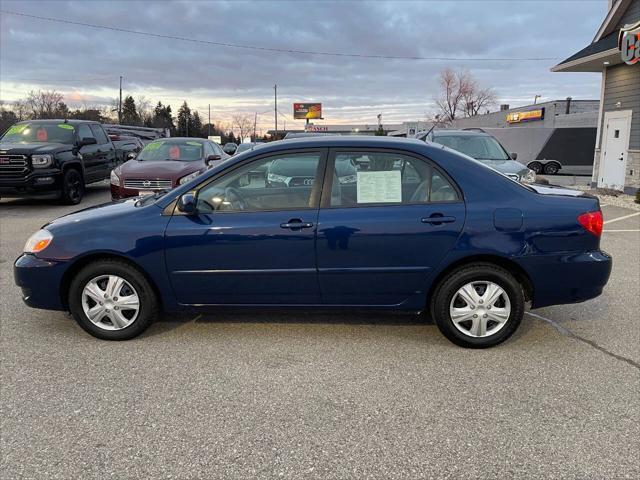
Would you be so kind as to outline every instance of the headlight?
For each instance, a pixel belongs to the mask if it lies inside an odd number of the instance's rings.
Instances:
[[[38,253],[45,249],[51,242],[53,238],[53,236],[48,230],[42,229],[32,235],[27,241],[24,248],[24,253]]]
[[[45,168],[49,166],[53,163],[53,156],[49,154],[41,154],[39,155],[32,155],[32,164],[34,168]]]
[[[277,183],[283,183],[287,185],[288,185],[291,179],[291,177],[270,173],[268,173],[267,178],[268,182]]]
[[[346,175],[348,176],[343,176],[339,177],[339,183],[341,184],[356,183],[357,181],[357,175]]]
[[[526,173],[522,175],[521,180],[522,183],[535,183],[536,179],[536,174],[533,170],[529,169],[528,168]]]
[[[179,182],[177,182],[181,185],[190,181],[197,177],[200,173],[199,171],[196,171],[179,179]]]
[[[120,186],[120,179],[119,175],[118,168],[117,169],[113,169],[110,174],[110,182],[111,184],[116,186]]]

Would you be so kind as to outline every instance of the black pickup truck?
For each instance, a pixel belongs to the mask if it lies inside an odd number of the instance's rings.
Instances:
[[[119,163],[114,146],[101,125],[96,122],[77,120],[34,120],[17,123],[10,127],[0,139],[0,197],[17,197],[43,195],[57,195],[67,204],[79,204],[84,194],[85,185],[109,178],[110,172]]]

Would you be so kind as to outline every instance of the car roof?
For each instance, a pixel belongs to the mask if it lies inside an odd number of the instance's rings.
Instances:
[[[353,135],[320,135],[322,136],[293,138],[271,142],[265,145],[296,146],[300,148],[313,147],[341,147],[345,146],[357,148],[367,147],[380,148],[398,148],[409,145],[423,145],[425,142],[417,139],[397,137]]]
[[[448,129],[444,129],[440,130],[433,130],[433,137],[442,136],[454,135],[457,136],[492,136],[483,131],[472,130]]]
[[[190,141],[203,142],[207,142],[210,140],[198,137],[169,137],[165,138],[161,138],[155,139],[164,142],[170,142],[168,143],[175,142],[183,142]]]
[[[42,123],[64,123],[72,125],[83,124],[100,124],[100,122],[91,120],[63,119],[35,119],[33,120],[25,120],[17,123],[31,123],[35,124]]]

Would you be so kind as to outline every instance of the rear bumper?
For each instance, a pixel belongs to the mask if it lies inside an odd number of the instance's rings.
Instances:
[[[552,255],[530,256],[521,258],[519,264],[528,272],[533,284],[533,293],[532,308],[538,308],[558,304],[579,303],[599,296],[607,283],[612,269],[612,257],[605,252],[598,250],[589,252],[561,255]]]
[[[22,297],[25,304],[34,308],[53,310],[66,310],[66,306],[63,302],[60,293],[60,288],[67,263],[41,259],[33,255],[27,254],[23,254],[14,262],[14,278],[16,285],[20,287],[22,291]]]

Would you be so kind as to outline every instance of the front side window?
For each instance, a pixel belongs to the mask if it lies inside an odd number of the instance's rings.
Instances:
[[[95,138],[93,133],[89,126],[85,124],[80,124],[78,127],[78,138],[81,140],[85,138]]]
[[[321,154],[316,152],[272,156],[257,160],[243,166],[217,179],[200,189],[197,196],[198,211],[202,213],[211,213],[215,211],[239,211],[284,210],[313,208],[312,193],[315,189]]]
[[[332,184],[330,206],[338,207],[365,206],[375,204],[409,204],[459,200],[455,189],[445,177],[426,162],[413,157],[395,153],[365,152],[343,152],[335,154],[335,163],[334,176]]]
[[[97,141],[97,144],[101,145],[106,144],[110,141],[109,140],[103,129],[98,125],[91,124],[90,127]]]

